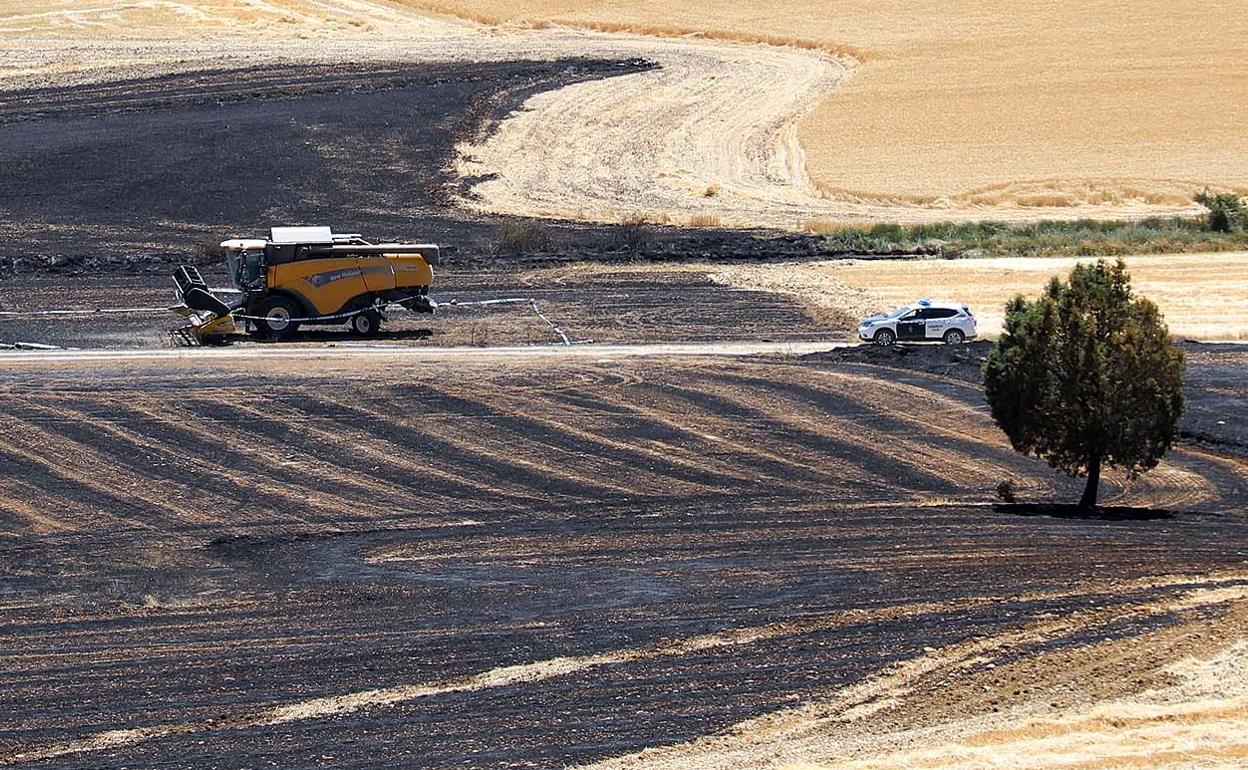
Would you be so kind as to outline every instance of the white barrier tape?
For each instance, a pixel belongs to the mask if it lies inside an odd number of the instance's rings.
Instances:
[[[535,300],[530,303],[533,311],[554,330],[561,339],[564,345],[569,346],[573,343],[565,332],[556,324],[542,312],[537,302]]]
[[[514,304],[535,302],[534,298],[500,298],[496,299],[468,301],[451,300],[445,303],[440,303],[439,306],[444,305],[463,307],[464,306],[482,306],[500,304]]]
[[[103,314],[160,313],[174,312],[179,306],[165,306],[161,307],[96,308],[92,309],[64,309],[33,311],[0,311],[0,317],[29,317],[52,316],[92,315]]]
[[[0,311],[0,317],[37,317],[161,313],[175,312],[183,306],[179,306],[41,310],[37,311]],[[434,308],[447,307],[487,306],[505,304],[529,304],[535,314],[557,334],[564,345],[582,344],[590,340],[572,341],[566,332],[543,312],[535,298],[527,297],[514,297],[469,301],[451,300],[445,303],[430,301]],[[395,305],[409,309],[403,302],[412,302],[416,297],[394,302],[327,316],[297,317],[286,319],[288,323],[320,322],[347,319],[369,310],[383,311]],[[265,317],[233,312],[232,317],[236,319],[256,321],[266,321]]]
[[[487,300],[469,301],[461,302],[453,299],[445,305],[453,306],[481,306],[501,304],[529,304],[535,314],[554,330],[566,347],[575,344],[582,344],[591,341],[585,340],[573,342],[561,327],[544,314],[535,298],[522,298],[503,298]]]
[[[292,317],[284,319],[287,323],[321,322],[347,319],[361,314],[370,310],[384,311],[394,304],[401,304],[396,302],[381,306],[370,306],[362,309],[325,316],[299,317]],[[268,321],[270,317],[249,315],[239,312],[234,312],[230,315],[237,320]]]
[[[564,330],[543,313],[536,299],[527,297],[514,297],[467,301],[452,300],[445,302],[430,301],[433,308],[503,305],[501,304],[528,304],[539,318],[545,322],[559,337],[563,345],[568,346],[590,342],[590,340],[572,341]],[[383,311],[394,305],[410,309],[402,303],[414,301],[415,297],[369,308],[326,316],[304,317],[294,317],[287,319],[287,323],[322,322],[351,318],[369,309]],[[237,312],[232,314],[235,319],[258,321],[266,321],[265,317],[242,314]]]

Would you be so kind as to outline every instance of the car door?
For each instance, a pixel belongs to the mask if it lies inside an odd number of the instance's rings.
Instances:
[[[902,341],[909,340],[921,340],[925,338],[926,328],[926,309],[915,309],[901,317],[897,323],[897,339]]]
[[[926,326],[926,339],[942,339],[951,322],[951,319],[956,315],[957,311],[947,308],[934,308],[927,311],[928,315]]]

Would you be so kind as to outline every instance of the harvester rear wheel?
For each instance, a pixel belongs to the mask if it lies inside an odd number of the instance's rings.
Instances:
[[[298,329],[299,323],[289,319],[301,317],[301,313],[297,304],[288,298],[276,294],[265,299],[261,305],[259,315],[262,317],[254,322],[261,334],[273,340],[280,340],[288,338]]]
[[[366,310],[350,318],[348,323],[352,332],[359,336],[366,337],[371,337],[376,335],[380,329],[381,317],[377,311],[373,310]]]

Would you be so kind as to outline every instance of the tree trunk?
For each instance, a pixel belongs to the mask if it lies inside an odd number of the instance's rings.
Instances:
[[[1095,455],[1089,463],[1087,474],[1087,480],[1084,492],[1079,505],[1080,512],[1090,512],[1094,509],[1096,505],[1099,483],[1101,464],[1101,458]]]

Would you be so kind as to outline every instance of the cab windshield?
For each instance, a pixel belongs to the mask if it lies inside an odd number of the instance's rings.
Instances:
[[[898,318],[913,309],[909,306],[905,306],[888,314],[885,318],[892,319]]]
[[[264,252],[261,248],[241,251],[228,251],[226,255],[227,270],[235,287],[244,291],[257,285],[263,276],[263,262]]]

